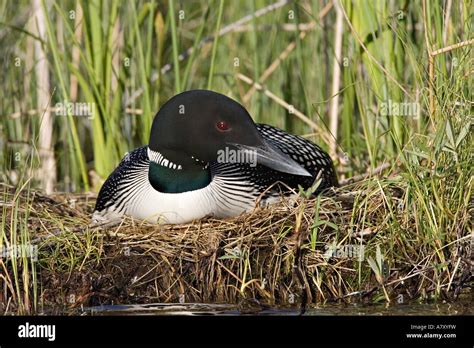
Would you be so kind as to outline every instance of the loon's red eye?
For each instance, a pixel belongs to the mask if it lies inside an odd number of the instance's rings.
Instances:
[[[220,121],[216,123],[216,126],[219,131],[226,131],[230,129],[229,124],[228,126],[227,122],[223,121]]]

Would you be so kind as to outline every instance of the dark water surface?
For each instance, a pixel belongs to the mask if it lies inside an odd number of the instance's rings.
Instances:
[[[309,307],[308,306],[303,314],[301,308],[295,307],[269,307],[257,304],[252,306],[240,306],[233,304],[193,304],[189,303],[183,304],[178,303],[174,304],[165,304],[159,303],[155,304],[133,305],[113,305],[84,308],[81,314],[86,315],[117,315],[121,316],[128,315],[284,315],[288,316],[305,315],[326,316],[349,315],[465,315],[474,315],[474,302],[469,300],[463,300],[450,303],[442,302],[428,303],[392,304],[393,305],[379,304],[327,304]]]

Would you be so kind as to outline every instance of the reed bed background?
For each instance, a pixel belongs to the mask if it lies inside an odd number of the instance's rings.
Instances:
[[[6,1],[0,3],[1,84],[0,95],[0,175],[2,183],[0,247],[0,311],[30,313],[55,308],[118,302],[180,301],[234,301],[251,298],[286,304],[306,302],[361,300],[395,302],[400,299],[457,298],[472,282],[473,205],[472,140],[473,9],[470,1],[161,1],[35,1],[15,3]],[[283,205],[226,221],[205,220],[188,226],[168,227],[144,226],[130,220],[110,230],[89,229],[88,220],[98,188],[126,152],[148,142],[149,130],[155,113],[168,98],[181,91],[200,88],[214,89],[241,102],[257,122],[268,123],[307,137],[330,151],[342,183],[351,183],[350,178],[374,171],[378,174],[337,190],[335,196],[298,201],[294,206]],[[15,258],[2,252],[18,245],[36,245],[37,260],[23,247]],[[348,254],[346,247],[365,246],[362,261]],[[343,253],[324,255],[330,247]]]

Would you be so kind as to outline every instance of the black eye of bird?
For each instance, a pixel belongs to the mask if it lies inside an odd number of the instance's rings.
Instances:
[[[228,131],[230,128],[227,122],[223,121],[220,121],[216,123],[216,126],[219,131]]]

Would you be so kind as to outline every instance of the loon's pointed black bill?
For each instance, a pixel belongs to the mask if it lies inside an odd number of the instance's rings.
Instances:
[[[290,174],[304,176],[312,176],[309,172],[298,163],[266,141],[262,145],[258,146],[251,146],[239,144],[231,144],[244,151],[249,151],[252,153],[256,153],[256,157],[257,163],[268,167],[274,170]]]

